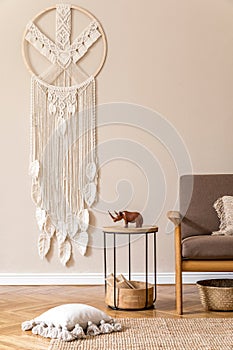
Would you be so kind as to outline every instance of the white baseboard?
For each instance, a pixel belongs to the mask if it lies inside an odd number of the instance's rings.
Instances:
[[[0,285],[99,285],[104,284],[104,278],[102,273],[88,273],[66,274],[48,274],[16,273],[0,273]],[[233,273],[205,273],[193,272],[195,273],[183,272],[183,284],[194,284],[197,280],[216,278],[233,278]],[[157,284],[175,284],[175,275],[172,271],[171,273],[157,273]],[[131,280],[137,280],[144,281],[146,276],[142,273],[136,273],[131,276]],[[153,283],[153,275],[151,272],[148,276],[149,282]],[[127,273],[123,274],[127,277]]]

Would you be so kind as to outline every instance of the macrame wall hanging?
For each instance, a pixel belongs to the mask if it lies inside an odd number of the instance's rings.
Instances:
[[[104,63],[106,55],[106,39],[102,28],[94,16],[85,10],[76,6],[65,4],[60,4],[45,10],[35,17],[27,26],[23,39],[23,56],[26,66],[32,75],[31,84],[30,161],[29,171],[32,178],[32,199],[36,206],[36,217],[40,231],[38,245],[40,258],[44,258],[50,249],[52,237],[56,235],[60,260],[64,266],[70,260],[72,253],[72,243],[76,244],[81,254],[85,255],[88,242],[89,210],[96,198],[97,186],[96,139],[96,113],[95,78],[100,71]],[[80,61],[92,55],[93,46],[102,39],[102,48],[101,60],[95,74],[89,75],[81,66]],[[51,12],[56,13],[55,30],[55,39],[51,39],[40,27],[42,17]],[[83,31],[77,37],[72,40],[74,21],[74,15],[76,11],[87,18],[89,23]],[[39,53],[50,63],[42,73],[38,73],[35,68],[36,64],[32,65],[30,50]]]

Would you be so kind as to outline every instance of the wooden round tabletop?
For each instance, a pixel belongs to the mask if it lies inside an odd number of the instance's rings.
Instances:
[[[103,227],[103,231],[107,233],[128,233],[133,234],[133,233],[137,234],[142,233],[149,233],[158,232],[158,227],[156,226],[143,226],[139,228],[134,227],[130,227],[126,228],[122,226],[105,226],[107,227]]]

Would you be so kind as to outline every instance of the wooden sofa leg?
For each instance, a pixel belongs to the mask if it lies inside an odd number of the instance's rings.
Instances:
[[[175,229],[175,245],[176,265],[176,305],[177,313],[180,315],[184,314],[183,313],[183,305],[182,286],[182,270],[181,243],[181,229],[179,224]]]
[[[177,269],[176,272],[176,309],[178,314],[181,315],[183,314],[183,303],[182,286],[182,273],[181,269]]]

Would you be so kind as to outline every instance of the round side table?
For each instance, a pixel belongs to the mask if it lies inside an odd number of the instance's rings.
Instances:
[[[105,288],[105,296],[107,289],[107,280],[106,282],[107,274],[107,235],[113,236],[113,265],[114,287],[114,306],[109,306],[116,310],[121,309],[117,306],[116,297],[116,267],[117,263],[116,252],[116,245],[117,235],[128,235],[128,279],[131,280],[131,236],[140,235],[145,235],[145,270],[146,292],[146,297],[145,306],[143,309],[151,308],[152,305],[148,306],[148,238],[149,234],[153,234],[154,250],[153,248],[154,266],[154,293],[153,306],[156,300],[156,234],[158,231],[158,226],[144,226],[140,228],[130,227],[126,228],[118,226],[110,226],[108,227],[103,227],[104,239],[104,266]]]

